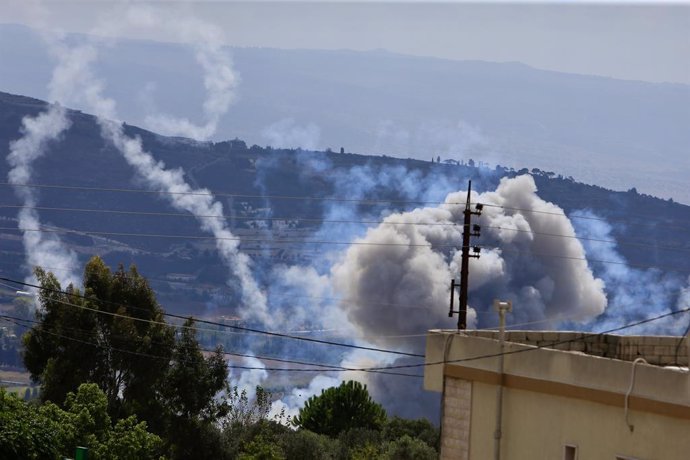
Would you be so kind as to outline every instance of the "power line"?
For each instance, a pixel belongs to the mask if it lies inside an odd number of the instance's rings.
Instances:
[[[464,205],[464,202],[453,202],[426,200],[374,199],[364,199],[337,197],[282,195],[277,194],[273,195],[243,194],[207,191],[177,192],[137,189],[78,186],[54,184],[14,184],[7,182],[0,182],[0,186],[55,189],[85,191],[125,193],[137,193],[167,195],[181,195],[240,198],[271,199],[343,202],[365,204],[401,204],[448,205]],[[603,221],[607,222],[616,220],[625,221],[620,219],[574,214],[566,215],[565,211],[559,212],[507,206],[487,203],[481,203],[482,205],[507,210],[540,214],[550,215],[572,219]],[[650,216],[646,215],[626,213],[649,221]],[[471,204],[480,204],[472,202]]]
[[[685,247],[656,245],[648,243],[634,242],[623,240],[616,240],[596,238],[586,237],[574,235],[566,235],[541,232],[537,232],[530,230],[506,227],[482,225],[482,228],[486,228],[519,232],[535,235],[560,238],[575,239],[585,241],[597,242],[640,247],[645,247],[662,250],[690,252],[690,248]]]
[[[355,305],[376,305],[406,308],[421,308],[400,304],[381,302],[368,302],[364,303],[358,302],[354,299],[311,296],[286,296],[286,298],[300,298],[318,300],[324,300]],[[560,315],[550,318],[533,321],[518,323],[507,324],[505,328],[513,328],[531,325],[562,321],[574,318],[580,318],[583,316],[579,313],[565,315]],[[423,337],[427,334],[399,334],[397,335],[377,335],[377,337],[384,338],[404,338]],[[477,315],[487,316],[496,314],[490,311],[476,311]],[[225,331],[219,331],[216,329],[198,328],[193,328],[202,331],[228,333]],[[305,331],[286,331],[286,333],[305,332],[321,332],[321,330],[317,331],[307,330]],[[13,290],[17,288],[8,284],[0,283],[0,286],[4,286]],[[475,330],[495,330],[495,327],[480,328]],[[148,281],[165,282],[169,281],[147,278]],[[229,286],[217,285],[216,287],[230,290]],[[340,329],[328,329],[327,332],[337,331]],[[191,284],[191,282],[179,281],[183,283]],[[42,268],[49,270],[48,266]]]
[[[515,354],[533,350],[552,347],[568,343],[581,342],[585,342],[591,338],[605,335],[652,322],[668,317],[684,313],[690,312],[690,308],[686,308],[638,321],[597,333],[581,337],[534,346],[530,348],[477,356],[446,361],[440,361],[428,363],[400,365],[372,367],[366,368],[352,368],[353,371],[382,371],[400,369],[424,367],[434,365],[453,363],[465,362],[496,357],[503,355]],[[334,342],[323,341],[296,336],[285,336],[287,335],[254,330],[253,329],[202,320],[194,320],[199,322],[237,329],[246,330],[252,332],[274,335],[313,342],[323,343],[334,345]],[[42,287],[5,278],[0,278],[2,280],[26,286],[34,287],[52,292],[61,293],[67,295],[72,295],[90,300],[95,300],[120,305],[119,303],[113,302],[103,301],[99,299],[93,299],[80,295],[67,293],[63,291]],[[344,344],[338,344],[346,347],[364,349],[417,357],[424,357],[424,355],[396,352],[388,350],[375,349]],[[175,317],[181,319],[189,319],[178,315],[163,313],[163,315]],[[129,308],[136,309],[140,308],[130,306]],[[99,309],[95,312],[101,312]]]
[[[353,299],[330,297],[308,296],[292,296],[288,295],[281,298],[299,299],[323,300],[343,304],[397,307],[403,309],[425,309],[425,307],[416,306],[386,302],[363,302]],[[291,331],[279,331],[288,334],[300,333],[331,332],[346,331],[351,338],[350,329],[344,328],[338,329],[332,328],[328,329]],[[380,338],[399,338],[424,337],[426,334],[409,334],[405,335],[376,335]],[[216,333],[220,333],[243,334],[240,332],[220,331],[216,329],[193,327],[197,330]],[[539,321],[531,323],[515,324],[510,325],[509,327],[517,327],[524,324],[534,324],[542,322],[555,321],[566,318],[559,317],[548,320]],[[147,282],[170,283],[170,281],[152,278],[147,278]],[[58,270],[69,271],[69,269],[63,268],[40,267],[47,271]],[[222,285],[212,285],[217,289],[224,289],[232,291],[228,286]],[[12,290],[16,290],[16,286],[0,283],[0,286],[4,286]],[[476,314],[484,316],[494,314],[491,312],[476,312]],[[330,334],[325,337],[343,337],[343,334]],[[173,281],[177,283],[193,284],[189,281]],[[17,265],[4,262],[0,262],[0,264],[10,265],[19,268]],[[575,317],[579,315],[571,315]]]
[[[297,336],[276,332],[267,331],[258,329],[206,320],[192,317],[195,322],[259,334],[295,340],[343,347],[398,355],[412,357],[419,357],[423,359],[424,355],[394,350],[389,350],[380,348],[363,346],[323,340],[307,337]],[[71,293],[56,289],[49,288],[4,277],[0,277],[0,281],[4,281],[34,288],[46,291],[85,299],[86,300],[106,303],[117,306],[124,306],[133,310],[146,311],[146,309],[121,303],[104,300],[75,293]],[[164,312],[161,315],[184,320],[188,319],[191,317]],[[102,310],[96,310],[98,313]]]
[[[440,205],[456,203],[447,203],[440,201],[408,200],[384,199],[362,199],[335,197],[298,196],[284,195],[270,195],[242,194],[210,191],[206,192],[197,191],[189,192],[177,192],[137,189],[78,186],[47,184],[14,184],[7,182],[0,182],[0,186],[6,186],[28,188],[38,188],[102,192],[133,193],[172,195],[187,195],[196,196],[219,197],[266,199],[296,200],[313,201],[320,201],[343,202],[365,204],[435,204]]]
[[[507,210],[532,213],[550,215],[557,217],[565,217],[569,219],[574,219],[589,220],[609,222],[629,222],[629,219],[618,218],[614,217],[601,217],[589,215],[573,214],[566,214],[564,209],[562,212],[538,210],[533,209],[513,207],[493,204],[481,203],[487,207],[492,207]],[[649,215],[630,213],[625,214],[632,217],[638,217],[646,221],[653,220]],[[669,225],[665,223],[666,228],[687,229],[685,226],[679,226]],[[684,220],[673,219],[677,222],[690,223],[690,220]]]
[[[342,224],[364,224],[387,225],[406,225],[429,226],[457,226],[457,224],[450,222],[388,222],[380,220],[350,220],[311,218],[298,216],[282,217],[263,217],[235,216],[227,214],[205,215],[197,215],[189,213],[160,212],[152,211],[139,211],[81,208],[48,207],[38,206],[34,206],[30,208],[32,209],[47,211],[68,212],[99,213],[123,215],[151,216],[160,217],[176,217],[213,219],[226,219],[256,221],[286,221],[297,220],[305,222]],[[21,205],[0,205],[0,208],[17,209],[25,208],[27,206]]]
[[[286,239],[282,240],[268,239],[252,239],[236,237],[220,237],[209,235],[186,235],[154,234],[130,232],[115,232],[93,231],[47,228],[31,229],[23,229],[11,227],[0,227],[0,230],[11,231],[51,233],[87,235],[106,236],[135,237],[170,239],[209,240],[222,240],[239,241],[243,243],[261,243],[284,244],[321,244],[343,245],[388,246],[423,247],[432,247],[432,244],[381,243],[374,243],[359,241],[348,242],[342,241],[310,240],[304,240]],[[436,247],[453,247],[456,245],[442,245]]]
[[[668,317],[684,313],[690,312],[690,308],[686,308],[638,321],[597,333],[588,334],[584,332],[582,337],[576,337],[571,339],[559,341],[554,341],[548,344],[533,345],[529,348],[525,348],[497,353],[481,355],[472,357],[416,364],[395,365],[363,368],[353,368],[352,371],[380,371],[426,367],[436,365],[460,363],[509,355],[550,348],[567,343],[584,342],[594,337],[598,337],[662,319]],[[250,367],[238,366],[233,368],[263,370],[290,371],[304,371],[309,372],[320,371],[315,369],[288,369],[280,368],[274,369],[259,367]],[[121,351],[128,352],[126,349]],[[1,318],[6,315],[0,315]]]
[[[0,227],[0,230],[66,234],[105,236],[119,236],[170,239],[211,240],[232,240],[246,243],[267,244],[276,246],[262,246],[263,249],[278,249],[282,246],[292,244],[336,245],[385,247],[389,246],[396,247],[456,248],[459,246],[455,244],[438,245],[406,243],[379,243],[360,241],[347,242],[343,241],[311,240],[301,240],[287,239],[283,240],[267,239],[250,239],[235,237],[218,237],[210,235],[184,235],[154,234],[130,232],[105,232],[47,228],[37,229],[23,229],[11,227]],[[529,251],[529,253],[536,256],[569,260],[579,260],[604,264],[623,265],[642,268],[663,268],[675,272],[679,267],[669,267],[661,265],[650,265],[640,264],[624,261],[593,259],[588,258],[555,254],[549,254]],[[475,247],[488,250],[499,250],[504,252],[523,253],[528,251],[498,246],[475,245]]]
[[[102,213],[120,215],[153,216],[151,217],[165,216],[169,217],[230,219],[252,221],[286,221],[295,220],[314,223],[343,224],[383,225],[400,226],[435,226],[460,227],[460,224],[453,222],[390,222],[385,220],[360,220],[307,218],[299,216],[279,217],[261,217],[233,216],[225,214],[215,215],[197,215],[186,213],[100,209],[51,207],[32,207],[32,209],[60,212]],[[596,238],[574,235],[567,235],[501,226],[482,225],[483,228],[559,238],[575,239],[579,240],[651,248],[659,250],[690,252],[690,247],[660,245],[634,241]],[[123,236],[143,236],[146,234],[112,233],[101,232],[100,235]],[[22,205],[0,205],[0,208],[19,209],[26,207]],[[585,216],[565,216],[586,219],[610,221],[605,219]],[[559,216],[564,215],[560,213],[541,211],[538,212]],[[506,209],[518,209],[508,207],[492,205],[484,205],[490,207],[498,207]],[[79,232],[97,235],[96,232],[73,230]],[[178,236],[182,238],[202,238],[199,236]],[[352,244],[344,242],[331,242],[327,244]],[[170,238],[174,236],[150,235]],[[237,237],[241,241],[254,241]],[[522,211],[537,212],[533,210],[519,209]],[[69,228],[61,231],[69,233]],[[35,229],[29,229],[26,231],[38,231]],[[5,227],[0,230],[12,229]],[[687,227],[677,227],[685,229]]]
[[[385,370],[426,367],[428,366],[472,361],[532,351],[539,349],[550,348],[564,344],[579,342],[585,342],[594,337],[598,337],[652,322],[679,314],[690,312],[690,308],[687,308],[663,314],[621,326],[597,333],[583,333],[582,337],[559,341],[555,341],[547,344],[534,345],[530,348],[526,348],[499,353],[488,354],[453,360],[440,361],[418,364],[385,366],[377,367],[369,367],[368,370]]]
[[[583,257],[569,256],[563,255],[542,253],[514,248],[477,246],[483,249],[492,250],[499,250],[503,252],[516,253],[528,253],[535,256],[568,260],[572,260],[598,263],[608,265],[621,265],[631,267],[649,269],[664,269],[670,271],[678,271],[678,266],[674,267],[656,264],[654,265],[649,265],[641,264],[625,261],[594,259]]]
[[[401,373],[382,371],[361,371],[356,368],[346,367],[338,365],[325,364],[284,358],[263,356],[245,353],[234,352],[222,350],[222,354],[226,356],[253,358],[263,361],[269,361],[307,366],[318,367],[320,371],[342,371],[365,372],[380,373],[386,375],[390,375],[421,378],[423,375]],[[18,325],[15,321],[20,321],[28,323],[43,325],[40,321],[25,319],[3,314],[0,317],[10,321]],[[208,329],[201,329],[194,327],[189,327],[182,325],[168,325],[177,328],[186,328],[197,331],[202,330],[208,331]],[[78,328],[65,328],[74,332],[87,334],[92,331]],[[200,347],[200,351],[210,353],[215,353],[215,350]],[[124,315],[112,315],[129,319],[138,319]],[[127,337],[110,334],[110,337],[121,338],[127,338]],[[40,332],[46,332],[45,327],[41,327]],[[153,341],[151,343],[158,344],[162,343]],[[161,323],[151,321],[145,321],[159,324]],[[71,304],[70,305],[80,308],[79,306]],[[58,301],[60,303],[68,304],[67,303]],[[21,325],[24,328],[29,326]],[[253,369],[262,369],[258,367]]]

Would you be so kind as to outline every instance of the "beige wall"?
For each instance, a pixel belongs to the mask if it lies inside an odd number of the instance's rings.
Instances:
[[[597,403],[521,390],[504,389],[502,460],[559,460],[563,458],[563,445],[570,444],[578,446],[579,460],[615,460],[617,455],[624,455],[645,460],[687,460],[690,456],[690,421],[635,411],[630,412],[629,419],[635,428],[632,434],[625,423],[624,409]],[[470,438],[470,459],[493,459],[496,400],[496,385],[472,382],[472,408]],[[445,452],[444,458],[455,458],[451,452]]]
[[[629,420],[635,427],[632,434],[625,421],[624,396],[630,384],[632,363],[576,353],[542,349],[528,351],[505,356],[502,459],[557,460],[563,458],[564,444],[570,444],[578,446],[579,460],[616,459],[616,455],[649,460],[685,460],[690,458],[690,373],[655,366],[637,365]],[[429,334],[427,345],[427,363],[443,361],[446,348],[448,365],[428,366],[425,373],[425,388],[441,392],[445,368],[446,380],[446,395],[445,408],[467,406],[467,402],[453,400],[470,394],[469,459],[493,459],[496,406],[498,357],[451,362],[496,353],[501,350],[495,340],[439,332]],[[458,422],[463,418],[443,417],[442,458],[464,458],[462,449],[454,449],[447,436],[459,436]],[[526,349],[525,345],[507,344],[507,351]],[[449,388],[467,388],[462,392],[447,391]]]

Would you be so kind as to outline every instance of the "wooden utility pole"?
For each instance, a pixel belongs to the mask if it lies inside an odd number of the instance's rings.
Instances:
[[[463,227],[463,238],[461,250],[461,272],[459,306],[459,311],[453,311],[453,303],[456,285],[454,278],[451,282],[451,295],[449,317],[452,317],[453,313],[458,313],[458,329],[466,329],[467,325],[468,282],[469,270],[469,258],[480,258],[481,247],[476,246],[472,248],[472,254],[470,254],[470,241],[473,236],[480,237],[480,226],[476,224],[472,225],[471,220],[473,215],[480,216],[483,208],[483,204],[477,203],[474,212],[471,208],[471,179],[468,185],[467,197],[465,209],[463,212],[464,216]]]

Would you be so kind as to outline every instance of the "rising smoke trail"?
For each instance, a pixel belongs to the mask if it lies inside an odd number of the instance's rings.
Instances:
[[[104,83],[93,74],[92,65],[98,56],[98,50],[94,44],[88,42],[68,47],[60,37],[49,35],[48,45],[58,62],[50,85],[51,94],[64,103],[75,103],[83,106],[96,115],[103,137],[117,148],[151,190],[165,192],[170,204],[177,209],[196,215],[202,229],[216,237],[216,243],[222,259],[241,285],[244,318],[263,322],[267,321],[267,308],[265,295],[254,280],[249,257],[239,251],[239,242],[221,219],[199,217],[223,214],[222,206],[207,189],[194,189],[185,181],[183,171],[166,169],[165,164],[156,161],[150,153],[145,151],[139,138],[132,138],[126,135],[122,123],[118,121],[115,101],[104,96]],[[197,33],[208,40],[199,43],[198,55],[206,74],[205,81],[209,96],[204,108],[211,119],[199,132],[204,135],[215,130],[217,119],[226,111],[231,99],[228,88],[236,82],[227,61],[221,58],[221,51],[218,45],[217,30],[188,18],[177,19],[174,23],[183,34],[192,34],[195,27],[201,30]],[[65,129],[64,110],[55,110],[41,119],[41,124],[28,124],[32,137],[13,146],[18,153],[12,156],[22,169],[13,174],[14,180],[27,180],[31,162],[43,153],[44,149],[18,160],[27,147],[39,146],[44,147],[47,139],[56,138]],[[159,24],[160,18],[152,8],[143,9],[132,7],[126,10],[128,17],[135,23]],[[34,250],[35,244],[26,250],[31,254],[40,254]],[[68,260],[56,266],[77,265]],[[23,226],[28,227],[36,222],[28,221]],[[54,242],[46,248],[55,249]],[[204,51],[204,46],[209,46],[208,50]],[[26,213],[29,218],[34,214]]]
[[[214,199],[212,193],[206,189],[194,189],[185,181],[183,171],[179,169],[172,170],[166,169],[164,163],[155,160],[151,154],[143,149],[141,138],[131,138],[124,133],[123,125],[100,116],[98,121],[101,127],[103,136],[115,146],[123,155],[128,164],[133,167],[139,176],[143,178],[149,189],[166,193],[165,197],[174,208],[191,213],[196,216],[201,228],[216,237],[216,246],[225,264],[239,281],[242,292],[242,316],[246,319],[255,320],[267,325],[269,319],[266,298],[253,276],[251,259],[239,250],[239,241],[228,228],[224,219],[201,217],[223,215],[223,205]]]
[[[230,56],[224,48],[224,35],[222,29],[213,24],[202,21],[189,12],[180,9],[160,8],[141,4],[127,6],[124,12],[118,8],[114,10],[103,23],[96,28],[95,32],[105,35],[117,36],[126,27],[136,30],[141,29],[172,33],[182,42],[192,44],[195,59],[203,72],[203,83],[206,94],[203,104],[204,123],[196,124],[185,117],[176,117],[169,114],[158,113],[147,116],[144,121],[150,129],[161,134],[187,137],[202,141],[210,138],[215,134],[220,120],[228,111],[234,98],[234,90],[239,82],[239,76],[234,72]]]
[[[86,103],[98,118],[103,137],[117,148],[151,190],[163,192],[171,205],[177,209],[188,212],[196,216],[201,228],[216,237],[216,245],[223,261],[240,283],[243,308],[241,313],[244,318],[266,323],[268,319],[266,296],[253,277],[250,258],[239,250],[239,241],[228,228],[224,219],[199,217],[223,215],[223,207],[207,189],[195,189],[188,184],[181,169],[170,170],[161,162],[155,160],[151,153],[144,150],[141,139],[126,136],[122,123],[117,121],[114,101],[103,95],[103,89],[92,76],[90,68],[91,60],[85,60],[83,86],[86,90]],[[191,18],[173,22],[184,38],[196,31],[206,40],[198,43],[197,56],[202,62],[208,94],[205,109],[210,118],[204,127],[198,129],[187,122],[177,123],[178,128],[191,129],[197,137],[205,137],[215,132],[218,119],[227,109],[231,101],[231,89],[237,81],[219,46],[219,31],[210,25],[201,23]],[[133,7],[127,10],[127,17],[135,24],[147,26],[160,26],[161,20],[157,9]]]
[[[8,176],[8,181],[15,186],[15,192],[22,201],[24,206],[18,214],[18,224],[23,233],[23,242],[29,267],[39,266],[65,268],[56,276],[63,286],[79,281],[78,259],[74,252],[65,248],[58,235],[41,233],[34,230],[41,227],[39,216],[35,209],[38,199],[37,193],[25,185],[30,184],[33,173],[33,163],[44,155],[52,143],[57,142],[70,126],[67,110],[57,102],[49,105],[45,111],[34,117],[28,116],[22,120],[22,137],[10,144],[10,151],[7,160],[11,167]],[[88,60],[93,52],[87,48],[79,47],[71,49],[64,45],[64,37],[56,32],[43,32],[42,36],[52,55],[59,56],[58,64],[53,71],[49,85],[49,100],[56,101],[68,99],[74,91],[73,81],[79,76],[83,60]],[[96,81],[95,86],[101,84]]]
[[[35,209],[38,199],[37,193],[26,185],[31,183],[33,172],[32,163],[46,153],[51,143],[57,141],[70,125],[65,109],[58,104],[50,104],[47,110],[34,117],[26,116],[22,121],[22,137],[10,143],[10,151],[7,160],[11,167],[8,176],[8,182],[14,185],[16,194],[22,202],[23,206],[18,214],[18,227],[23,232],[22,236],[27,265],[31,268],[36,266],[49,267],[64,267],[65,271],[60,272],[57,276],[62,286],[78,282],[78,261],[75,253],[65,248],[58,236],[53,234],[45,234],[34,230],[41,228],[40,217]],[[28,282],[33,282],[33,276],[28,276]]]

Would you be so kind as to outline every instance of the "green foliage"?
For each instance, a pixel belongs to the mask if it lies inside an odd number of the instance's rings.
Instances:
[[[291,430],[278,437],[278,443],[281,447],[287,460],[328,460],[336,458],[339,445],[338,441],[323,435],[317,434],[307,430],[300,430],[294,431]]]
[[[357,447],[349,450],[349,454],[345,457],[340,458],[351,460],[368,460],[378,458],[380,457],[380,450],[379,446],[369,443],[362,446]]]
[[[226,427],[224,434],[226,440],[225,453],[230,458],[253,459],[317,460],[329,460],[338,458],[339,441],[323,435],[317,434],[307,430],[293,430],[284,425],[268,420],[261,420],[257,422],[244,425],[236,424]]]
[[[228,405],[225,398],[215,399],[216,395],[227,387],[227,367],[221,349],[217,349],[212,356],[205,358],[197,341],[193,321],[190,317],[184,324],[175,342],[172,354],[172,361],[161,386],[164,413],[162,415],[166,422],[165,433],[172,446],[173,458],[192,458],[202,451],[208,458],[219,458],[222,450],[222,440],[219,428],[214,423],[228,413]]]
[[[193,319],[188,319],[178,332],[163,321],[163,313],[146,281],[134,267],[112,273],[99,258],[93,258],[85,268],[83,298],[74,286],[69,286],[64,294],[54,275],[37,269],[36,274],[43,288],[37,325],[24,336],[24,361],[33,378],[40,382],[42,405],[27,403],[4,393],[0,394],[0,458],[56,458],[73,455],[76,446],[87,446],[91,460],[129,458],[156,459],[163,451],[172,458],[257,459],[314,460],[388,458],[427,458],[438,442],[438,431],[425,420],[412,421],[395,418],[388,421],[383,407],[373,401],[364,385],[351,380],[309,399],[297,418],[286,421],[301,429],[293,430],[282,424],[285,420],[282,415],[269,419],[273,396],[260,387],[256,387],[256,396],[250,400],[246,392],[227,386],[227,368],[221,348],[206,356],[199,345]]]
[[[100,258],[94,257],[85,265],[83,298],[78,289],[71,285],[66,288],[66,293],[59,292],[62,288],[53,274],[36,267],[35,273],[43,289],[40,294],[41,309],[37,315],[40,323],[24,335],[24,363],[34,379],[41,382],[41,400],[62,404],[68,392],[75,391],[82,382],[94,382],[106,393],[110,415],[120,418],[135,413],[148,419],[158,412],[156,390],[166,371],[174,341],[173,328],[163,323],[163,312],[145,279],[132,267],[126,272],[122,266],[113,274]],[[108,314],[97,314],[99,310]]]
[[[228,412],[224,401],[217,401],[213,397],[226,387],[227,369],[222,350],[218,347],[212,356],[205,359],[196,338],[196,332],[194,328],[194,321],[190,318],[184,324],[175,343],[172,355],[172,363],[168,370],[162,387],[167,409],[176,417],[185,419],[214,420]]]
[[[237,386],[233,386],[227,395],[228,409],[224,422],[226,426],[238,425],[247,426],[257,423],[263,420],[268,420],[268,415],[271,408],[271,393],[259,386],[256,386],[254,399],[250,400],[245,389],[239,390]]]
[[[393,441],[401,438],[406,435],[412,438],[419,439],[434,449],[438,450],[440,439],[440,431],[426,419],[420,419],[414,420],[404,419],[396,416],[388,420],[383,429],[382,436],[385,441]]]
[[[322,391],[321,395],[311,397],[300,411],[298,416],[293,419],[292,423],[296,426],[333,437],[346,430],[356,427],[378,430],[382,428],[386,420],[386,413],[381,405],[373,401],[368,392],[365,385],[355,381],[347,381],[336,387],[329,388]]]
[[[61,434],[64,445],[80,444],[99,448],[100,456],[111,451],[121,452],[158,445],[156,439],[146,438],[147,428],[166,437],[166,448],[177,458],[187,458],[202,452],[209,456],[219,457],[223,439],[216,422],[228,412],[227,399],[215,397],[227,387],[227,367],[220,347],[209,357],[204,356],[197,340],[193,319],[187,320],[176,337],[174,327],[165,323],[164,314],[147,282],[133,266],[127,271],[121,266],[113,274],[99,257],[94,257],[86,265],[83,278],[83,295],[71,284],[64,291],[53,274],[36,267],[35,273],[42,287],[40,298],[42,308],[37,315],[39,324],[24,335],[24,363],[34,379],[41,383],[41,401],[61,404],[65,411],[47,404],[42,409],[58,420],[63,420],[66,427]],[[131,430],[119,440],[107,438],[104,432]],[[146,420],[146,424],[137,423],[137,417]],[[80,387],[83,382],[91,382],[92,386]]]
[[[236,422],[224,425],[223,435],[225,452],[231,458],[236,458],[242,454],[247,454],[259,445],[268,443],[277,445],[279,437],[292,431],[285,426],[269,420],[263,419],[253,423],[243,424],[237,421]],[[260,439],[258,443],[253,444],[256,439]]]
[[[33,404],[24,402],[0,389],[0,458],[13,458],[46,459],[73,456],[76,446],[86,446],[89,450],[90,458],[95,460],[128,458],[151,459],[159,458],[162,443],[159,437],[146,431],[146,423],[138,423],[134,416],[121,420],[113,427],[107,412],[107,397],[95,384],[82,384],[76,394],[70,392],[65,403],[66,410],[60,409],[56,404],[46,403],[39,407]]]
[[[9,394],[0,388],[0,458],[7,459],[19,458],[28,459],[46,459],[57,458],[60,453],[59,437],[58,432],[61,428],[57,422],[44,417],[35,405],[25,403],[15,396]]]
[[[148,432],[146,422],[137,422],[136,416],[131,416],[127,418],[119,420],[113,428],[107,439],[95,451],[95,458],[99,458],[105,460],[114,460],[131,458],[144,459],[154,459],[158,458],[163,444],[159,437]]]
[[[375,458],[379,453],[382,442],[382,436],[380,431],[370,429],[355,427],[341,433],[338,438],[339,446],[338,458],[343,460],[350,459],[362,459]]]
[[[241,452],[238,458],[241,460],[285,460],[286,458],[281,448],[274,441],[265,439],[260,435],[254,438],[244,447],[243,452]]]
[[[383,452],[380,458],[386,460],[435,460],[438,456],[437,451],[421,440],[405,435],[400,438],[388,443]]]

